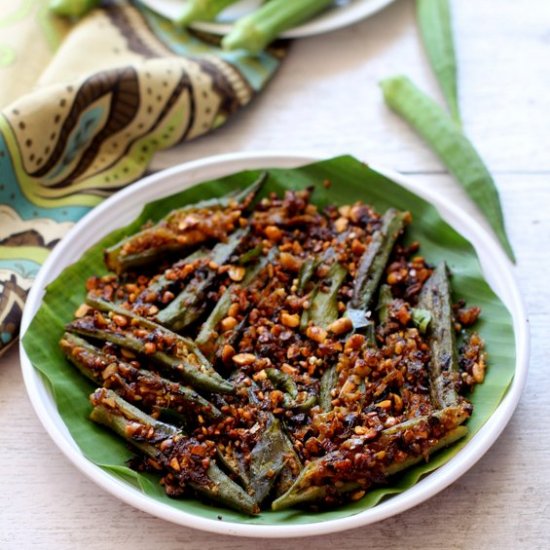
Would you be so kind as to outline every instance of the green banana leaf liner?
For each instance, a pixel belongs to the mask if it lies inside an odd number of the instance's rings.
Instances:
[[[447,224],[432,205],[351,157],[339,157],[293,169],[272,169],[262,193],[277,192],[314,186],[313,201],[320,206],[331,204],[350,204],[360,199],[382,212],[391,206],[412,212],[413,220],[407,231],[407,241],[420,241],[420,253],[433,265],[444,259],[451,268],[453,289],[456,297],[465,299],[467,304],[480,306],[483,314],[475,327],[485,341],[489,365],[485,381],[470,396],[475,410],[468,423],[469,435],[451,447],[434,455],[428,463],[422,463],[391,479],[387,485],[370,491],[360,500],[334,509],[315,511],[302,510],[268,511],[252,518],[236,512],[190,498],[174,499],[168,498],[155,475],[134,472],[125,463],[134,455],[126,443],[88,419],[91,408],[87,397],[95,387],[65,360],[58,345],[63,329],[85,297],[85,281],[90,275],[106,273],[103,263],[103,250],[123,237],[137,231],[146,221],[159,219],[176,207],[207,198],[220,196],[235,188],[243,188],[257,177],[259,171],[247,171],[197,185],[182,192],[146,205],[138,218],[128,226],[113,232],[83,254],[80,260],[66,268],[58,278],[48,286],[43,302],[23,339],[23,345],[32,363],[43,375],[48,382],[62,418],[86,458],[112,474],[138,487],[150,497],[176,508],[202,517],[249,524],[280,525],[312,523],[344,518],[373,507],[382,499],[410,488],[423,476],[453,458],[490,417],[500,403],[514,375],[515,363],[515,349],[512,319],[507,309],[484,280],[476,254],[471,244]],[[327,180],[332,184],[327,188],[322,184]]]

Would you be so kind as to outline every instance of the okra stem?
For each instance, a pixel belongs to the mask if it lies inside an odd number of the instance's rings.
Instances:
[[[237,2],[239,0],[187,0],[180,14],[174,21],[177,25],[184,27],[189,25],[197,21],[213,21],[217,15],[231,5]]]
[[[253,53],[259,53],[281,32],[311,18],[332,4],[333,0],[286,0],[271,0],[247,16],[238,20],[231,31],[222,41],[222,46],[226,49],[231,50],[243,48]]]
[[[267,376],[271,381],[275,387],[284,392],[284,395],[282,404],[285,409],[293,409],[297,411],[305,411],[310,409],[317,403],[318,399],[316,395],[311,394],[301,401],[298,401],[298,388],[293,378],[289,375],[275,368],[269,368],[265,369]]]
[[[431,321],[431,314],[428,310],[416,307],[411,309],[411,317],[413,322],[420,332],[423,334],[427,331]]]
[[[293,399],[297,398],[298,390],[295,382],[291,376],[275,368],[266,368],[265,371],[269,380],[273,383],[275,387],[283,391],[287,394]]]

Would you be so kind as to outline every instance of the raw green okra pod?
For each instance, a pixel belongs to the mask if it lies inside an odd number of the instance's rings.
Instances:
[[[231,31],[222,41],[222,45],[225,49],[233,50],[242,48],[252,53],[259,53],[283,31],[311,18],[325,9],[332,4],[333,0],[271,0],[248,15],[238,20]]]
[[[239,0],[187,0],[184,5],[181,13],[175,20],[176,24],[183,27],[187,26],[195,22],[204,21],[212,21],[224,10]]]
[[[442,108],[413,84],[410,79],[403,75],[382,80],[381,85],[386,103],[413,127],[439,157],[443,163],[455,177],[484,215],[510,259],[515,262],[513,250],[506,234],[503,215],[497,188],[491,175],[478,153],[462,131]]]

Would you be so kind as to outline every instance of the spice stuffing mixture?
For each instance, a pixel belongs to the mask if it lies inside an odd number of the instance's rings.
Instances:
[[[480,309],[452,302],[449,272],[445,264],[434,266],[421,256],[418,243],[405,244],[404,235],[411,215],[391,209],[382,215],[363,202],[320,209],[311,202],[312,188],[256,199],[258,184],[240,193],[180,209],[106,251],[106,265],[115,273],[87,280],[88,297],[60,342],[69,360],[100,387],[92,395],[92,419],[107,426],[136,447],[141,458],[133,461],[133,467],[158,471],[169,496],[192,492],[250,514],[301,505],[333,505],[361,498],[370,488],[463,436],[472,407],[464,395],[484,379],[485,359],[482,339],[468,328],[476,322]]]

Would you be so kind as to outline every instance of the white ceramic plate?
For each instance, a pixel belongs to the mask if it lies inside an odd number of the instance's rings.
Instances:
[[[327,32],[353,24],[375,13],[395,0],[340,0],[339,5],[326,11],[309,22],[289,30],[280,36],[286,38],[294,38],[310,36]],[[221,13],[218,22],[198,22],[192,25],[195,29],[220,35],[228,33],[231,29],[234,21],[260,5],[259,0],[243,0],[237,4]],[[139,0],[145,5],[154,11],[170,19],[175,19],[180,15],[183,0]]]
[[[509,261],[490,235],[474,220],[433,189],[421,188],[412,181],[392,171],[373,166],[378,171],[432,203],[448,223],[470,240],[476,249],[487,281],[512,314],[516,341],[516,369],[514,378],[509,390],[493,415],[465,447],[447,463],[404,492],[384,501],[372,508],[346,518],[311,524],[276,526],[222,522],[193,515],[154,500],[142,493],[135,487],[109,474],[85,458],[69,433],[41,376],[32,366],[22,346],[20,347],[23,375],[30,399],[46,430],[64,454],[85,474],[104,489],[131,505],[168,521],[212,532],[243,536],[266,537],[290,537],[316,535],[344,530],[379,521],[404,511],[426,500],[449,485],[469,469],[493,444],[509,420],[518,402],[526,378],[528,362],[528,337],[526,316]],[[182,190],[200,182],[221,177],[244,170],[270,167],[291,168],[320,159],[286,153],[257,153],[224,155],[187,163],[150,176],[114,195],[84,217],[56,247],[42,268],[29,294],[22,321],[22,335],[26,332],[30,322],[41,304],[45,286],[57,277],[66,266],[79,259],[84,250],[115,229],[127,224],[137,217],[144,204]]]

